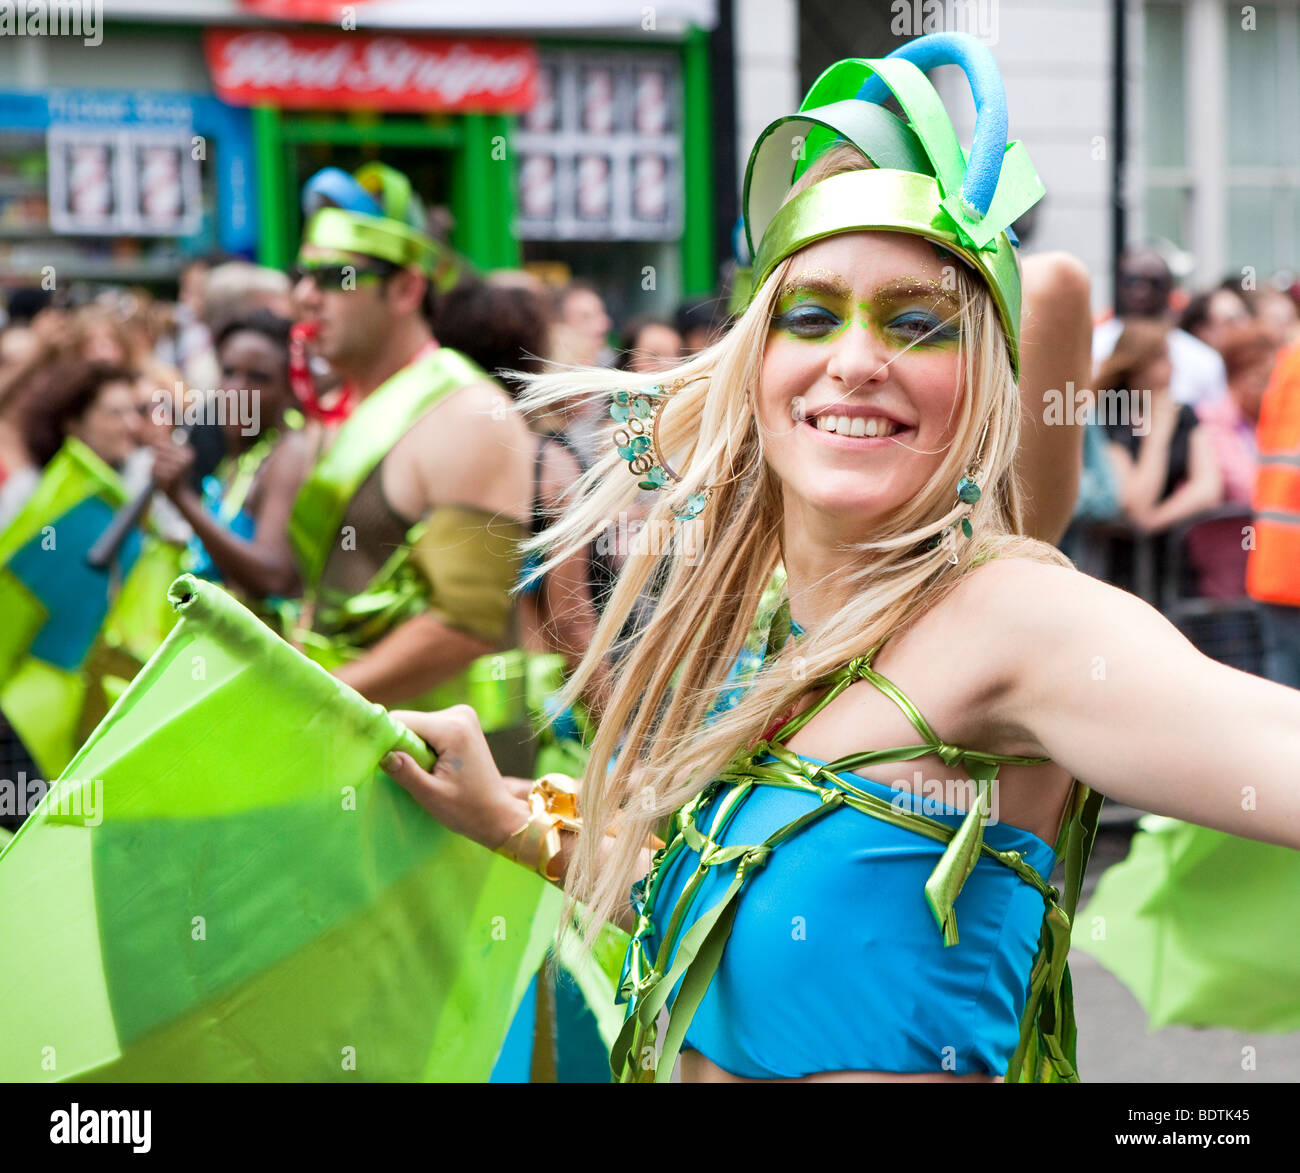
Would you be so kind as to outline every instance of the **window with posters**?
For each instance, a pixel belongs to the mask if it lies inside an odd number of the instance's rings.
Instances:
[[[57,233],[158,236],[188,236],[198,231],[202,217],[201,173],[188,133],[154,128],[108,128],[65,125],[52,127],[48,134],[50,227]]]
[[[675,240],[682,232],[681,82],[678,56],[671,52],[610,53],[551,50],[540,55],[536,102],[520,119],[515,139],[518,162],[518,236],[533,241]]]

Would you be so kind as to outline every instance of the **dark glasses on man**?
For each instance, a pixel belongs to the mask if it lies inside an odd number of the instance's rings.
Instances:
[[[382,262],[363,265],[333,262],[315,264],[299,262],[289,270],[290,280],[296,285],[305,278],[311,280],[320,292],[350,291],[364,284],[376,284],[395,272],[395,267]]]

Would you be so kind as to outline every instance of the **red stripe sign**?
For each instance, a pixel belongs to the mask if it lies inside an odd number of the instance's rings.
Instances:
[[[287,108],[361,108],[387,110],[515,112],[527,109],[533,102],[538,69],[535,50],[531,42],[452,39],[405,35],[378,35],[358,32],[318,33],[215,29],[205,32],[204,49],[216,92],[221,99],[234,105],[270,104]]]

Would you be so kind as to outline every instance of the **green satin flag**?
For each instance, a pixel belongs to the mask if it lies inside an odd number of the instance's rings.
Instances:
[[[0,1080],[207,1081],[486,1080],[519,1000],[553,935],[559,894],[527,870],[439,826],[376,766],[396,746],[430,764],[428,748],[401,725],[280,640],[219,587],[185,576],[169,592],[181,619],[23,827],[0,852]]]
[[[1300,853],[1285,847],[1261,843],[1170,818],[1150,815],[1141,818],[1127,858],[1102,874],[1092,899],[1075,921],[1072,948],[1093,956],[1127,986],[1147,1013],[1151,1029],[1174,1024],[1281,1033],[1300,1030],[1300,940],[1295,931],[1296,911],[1300,906]]]
[[[166,587],[179,572],[182,549],[136,530],[129,533],[112,565],[104,571],[88,567],[85,555],[128,496],[119,475],[84,444],[70,436],[44,470],[36,490],[0,537],[0,707],[46,779],[56,777],[136,672],[160,644],[175,618],[166,603]]]

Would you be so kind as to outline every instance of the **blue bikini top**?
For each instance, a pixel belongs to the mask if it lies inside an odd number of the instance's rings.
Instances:
[[[724,772],[676,814],[649,874],[633,891],[637,925],[626,956],[620,994],[630,1005],[610,1062],[616,1080],[666,1082],[679,1048],[696,1049],[729,1073],[750,1078],[790,1078],[839,1070],[1005,1075],[1008,1080],[1076,1082],[1074,1026],[1066,957],[1070,926],[1101,800],[1076,781],[1056,848],[1026,830],[987,820],[998,765],[1047,761],[966,750],[942,742],[900,690],[871,667],[875,649],[832,676],[823,699],[732,760]],[[851,683],[867,679],[897,702],[922,737],[919,745],[849,755],[832,763],[794,754],[782,744]],[[963,812],[926,793],[904,791],[860,776],[857,768],[936,755],[976,782],[978,798]],[[1066,858],[1065,900],[1047,881],[1060,855]],[[656,1017],[670,1008],[662,1055],[655,1057]]]

